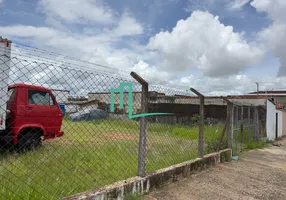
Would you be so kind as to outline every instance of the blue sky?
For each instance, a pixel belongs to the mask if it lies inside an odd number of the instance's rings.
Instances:
[[[249,3],[245,4],[241,10],[227,10],[225,0],[219,0],[215,4],[201,3],[204,2],[208,2],[208,0],[194,0],[189,3],[189,0],[168,0],[164,1],[152,0],[124,0],[118,1],[110,0],[102,1],[115,11],[118,16],[127,11],[147,27],[150,28],[150,34],[159,32],[161,30],[171,30],[176,24],[178,20],[188,18],[192,11],[198,9],[211,12],[214,15],[220,16],[220,19],[223,24],[233,26],[235,32],[245,32],[248,38],[252,39],[254,33],[268,26],[271,22],[267,17],[266,13],[258,13]],[[2,26],[15,25],[19,24],[41,26],[45,23],[45,17],[38,7],[38,1],[34,0],[4,0],[5,5],[0,8],[2,21],[1,19],[0,24]],[[86,26],[70,24],[64,24],[74,31],[79,31]],[[142,42],[147,42],[150,35],[146,34],[142,36]]]
[[[161,80],[170,83],[183,84],[187,83],[211,94],[224,94],[232,91],[243,93],[256,88],[254,82],[259,81],[263,89],[286,86],[283,82],[286,72],[284,68],[286,47],[279,42],[285,41],[286,20],[283,20],[286,5],[283,0],[151,0],[88,0],[84,1],[76,0],[69,1],[43,0],[0,0],[0,35],[11,39],[14,43],[28,45],[57,52],[100,64],[129,71],[135,70],[147,79],[153,81]],[[207,79],[211,84],[203,84]],[[272,80],[274,84],[269,84]]]

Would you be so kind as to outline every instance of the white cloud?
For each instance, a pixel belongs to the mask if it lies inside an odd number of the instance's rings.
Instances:
[[[0,5],[1,7],[4,3],[4,0],[0,0]]]
[[[255,82],[259,82],[260,90],[272,90],[284,88],[286,87],[286,77],[265,76],[261,76],[242,74],[238,74],[225,77],[211,77],[200,75],[186,75],[180,78],[178,78],[173,74],[159,69],[155,67],[151,67],[146,63],[141,61],[134,66],[133,70],[139,74],[152,85],[153,84],[157,84],[166,86],[174,89],[175,90],[180,89],[185,91],[192,87],[196,89],[205,95],[215,96],[226,95],[234,95],[245,94],[256,91],[256,86]],[[157,89],[161,89],[160,93],[163,88],[157,87]]]
[[[219,13],[222,18],[223,15],[227,15],[232,17],[242,17],[243,15],[244,14],[240,13],[241,8],[251,1],[252,0],[188,0],[187,7],[183,9],[188,12],[192,12],[198,10],[204,11],[208,11],[212,13]]]
[[[12,26],[4,27],[0,27],[0,32],[4,35],[11,36],[27,37],[46,38],[52,38],[57,36],[61,36],[65,37],[67,35],[65,34],[57,31],[57,30],[45,27],[41,27],[27,26],[20,25],[16,26]]]
[[[60,20],[56,20],[55,18],[51,17],[47,17],[45,22],[52,27],[58,30],[62,31],[69,32],[69,29],[62,24]]]
[[[144,46],[141,46],[135,42],[129,42],[128,48],[115,48],[116,42],[124,42],[121,38],[116,37],[108,31],[93,35],[77,34],[72,34],[68,32],[60,31],[53,28],[28,26],[13,26],[1,27],[0,25],[0,32],[6,37],[12,40],[20,41],[31,46],[34,46],[69,55],[86,61],[93,62],[98,64],[116,68],[117,69],[131,70],[135,63],[138,63],[140,59],[148,59],[149,55],[146,51]]]
[[[82,24],[89,23],[100,23],[105,24],[114,22],[114,14],[112,10],[107,6],[103,4],[96,0],[83,0],[85,1],[77,0],[40,0],[39,5],[40,9],[48,16],[53,16],[62,19],[66,22],[73,23],[78,23]]]
[[[285,10],[286,6],[286,1],[284,0],[253,0],[251,3],[252,6],[259,12],[266,12],[271,19],[276,23],[285,23],[286,19],[286,14]]]
[[[195,12],[192,16],[185,20],[180,20],[171,32],[163,31],[151,37],[148,46],[151,50],[145,46],[140,44],[133,38],[126,40],[123,36],[136,36],[145,32],[143,25],[128,13],[124,13],[116,23],[114,20],[114,15],[111,10],[111,24],[97,26],[92,24],[83,24],[86,29],[82,32],[72,32],[67,29],[65,22],[74,23],[83,23],[87,22],[102,23],[97,21],[90,21],[86,13],[75,14],[74,18],[63,17],[65,12],[73,12],[71,7],[58,14],[56,9],[46,16],[46,23],[53,27],[46,27],[24,26],[25,25],[0,27],[1,34],[10,39],[33,46],[72,56],[87,61],[115,68],[118,70],[111,72],[115,74],[122,69],[128,71],[133,70],[139,73],[143,77],[151,81],[166,85],[171,84],[179,85],[183,88],[192,86],[199,89],[206,94],[224,94],[244,91],[248,92],[251,88],[256,89],[252,79],[244,75],[234,75],[249,65],[257,62],[263,54],[262,50],[255,46],[246,42],[241,34],[233,32],[233,28],[222,24],[218,18],[206,12]],[[230,78],[224,77],[189,76],[188,70],[191,68],[198,68],[204,75],[215,76],[230,75]],[[93,65],[86,64],[79,65],[77,62],[78,68],[88,68],[98,69]],[[89,87],[91,80],[81,81]],[[174,75],[182,73],[184,77],[179,79]],[[37,82],[41,77],[40,73],[39,77],[35,77]],[[240,86],[235,86],[234,82],[240,83]],[[84,4],[92,2],[96,2],[88,0]],[[70,65],[63,62],[66,67]],[[59,78],[54,78],[57,80],[51,82],[57,82]],[[72,0],[73,3],[78,1]],[[63,76],[61,74],[56,77]]]
[[[179,86],[186,88],[193,87],[205,95],[215,95],[213,96],[228,95],[247,94],[247,93],[256,91],[256,86],[255,82],[259,82],[259,86],[260,90],[264,90],[269,91],[274,90],[278,90],[286,87],[286,77],[280,77],[278,78],[274,76],[268,76],[260,77],[243,74],[235,75],[225,77],[219,77],[221,78],[216,77],[194,76],[195,75],[186,76],[177,80],[173,80],[172,82]]]
[[[269,17],[273,22],[270,26],[262,30],[258,35],[259,37],[266,46],[268,50],[272,52],[274,55],[278,57],[280,62],[280,66],[278,74],[280,76],[285,76],[286,74],[286,11],[285,13],[286,7],[286,1],[284,0],[254,0],[251,4],[257,11],[261,12],[265,12],[267,13]]]
[[[191,68],[197,68],[204,74],[208,76],[216,76],[231,75],[243,70],[248,66],[259,62],[263,55],[263,51],[254,45],[251,45],[246,42],[241,34],[233,32],[233,27],[229,26],[226,26],[220,22],[217,16],[216,17],[207,12],[195,11],[190,17],[185,20],[180,20],[171,32],[167,31],[158,33],[149,40],[148,47],[158,53],[158,58],[161,63],[157,65],[162,69],[170,71],[185,72]]]
[[[197,10],[208,11],[209,11],[211,7],[212,8],[215,2],[214,0],[188,0],[188,2],[186,8],[183,9],[187,12],[192,12]]]
[[[229,3],[229,8],[235,10],[240,9],[249,2],[251,1],[249,0],[231,0]]]
[[[135,64],[132,70],[139,74],[146,80],[148,81],[157,82],[157,83],[163,80],[164,80],[167,82],[172,78],[171,74],[165,71],[162,71],[158,69],[154,66],[155,67],[150,67],[149,64],[141,60],[136,64]]]
[[[142,34],[144,30],[143,26],[134,18],[130,17],[128,13],[124,13],[121,18],[119,22],[117,27],[115,28],[114,32],[119,36],[129,36]]]
[[[196,77],[192,75],[184,77],[178,80],[177,83],[183,85],[188,88],[193,87],[202,93],[206,95],[221,95],[240,94],[247,93],[251,91],[255,90],[256,86],[252,78],[254,78],[243,74],[239,75],[234,75],[226,77],[221,78],[215,77],[210,77],[200,76]]]
[[[268,49],[269,51],[273,52],[273,54],[279,58],[280,66],[278,74],[280,76],[285,76],[286,74],[286,24],[275,23],[270,26],[259,33],[259,36],[262,40]]]

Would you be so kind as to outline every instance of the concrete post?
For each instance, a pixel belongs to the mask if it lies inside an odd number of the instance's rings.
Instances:
[[[226,128],[227,134],[227,138],[228,148],[231,148],[232,150],[233,138],[233,117],[234,119],[233,112],[233,103],[228,99],[224,97],[221,98],[224,99],[227,103],[227,123],[226,121],[227,125]]]
[[[139,138],[138,157],[138,170],[137,175],[141,177],[147,176],[146,175],[146,165],[147,145],[147,121],[145,117],[141,117],[140,120],[140,134]],[[131,72],[131,76],[142,85],[141,105],[141,112],[143,113],[147,113],[148,111],[148,84],[144,79],[134,72]]]
[[[192,93],[193,92],[199,97],[200,101],[200,115],[199,128],[199,132],[198,149],[198,157],[201,158],[203,157],[204,153],[204,96],[196,90],[193,88],[191,88]]]

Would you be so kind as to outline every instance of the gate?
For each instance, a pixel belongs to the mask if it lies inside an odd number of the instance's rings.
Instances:
[[[233,149],[233,155],[237,155],[238,153],[242,152],[243,149],[248,148],[248,146],[252,143],[257,141],[260,139],[259,132],[259,118],[258,107],[256,106],[233,105]]]

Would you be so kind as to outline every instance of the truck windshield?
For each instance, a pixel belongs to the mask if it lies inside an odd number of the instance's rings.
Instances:
[[[15,88],[12,88],[8,90],[8,102],[10,102],[14,101],[15,95]]]

